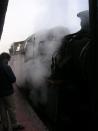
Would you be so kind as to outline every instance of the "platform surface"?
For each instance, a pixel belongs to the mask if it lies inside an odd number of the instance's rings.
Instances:
[[[16,86],[14,87],[15,91],[14,95],[15,97],[16,109],[16,113],[17,119],[25,128],[25,129],[21,131],[48,131],[48,130],[44,124],[35,112],[24,98],[21,93],[20,93],[18,88]]]

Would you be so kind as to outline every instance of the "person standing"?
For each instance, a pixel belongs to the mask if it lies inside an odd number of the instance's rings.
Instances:
[[[11,57],[8,53],[4,52],[0,54],[0,100],[1,98],[4,103],[5,104],[6,104],[7,109],[10,116],[11,121],[12,125],[12,128],[17,130],[18,129],[24,129],[24,125],[23,127],[20,123],[17,122],[15,110],[15,104],[14,97],[13,93],[14,95],[14,90],[13,85],[16,81],[16,78],[11,68],[8,64],[9,60],[10,62]]]

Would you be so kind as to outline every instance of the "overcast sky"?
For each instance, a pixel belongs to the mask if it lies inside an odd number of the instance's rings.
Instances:
[[[7,10],[4,27],[2,36],[0,44],[0,52],[4,51],[8,51],[8,50],[13,42],[24,40],[29,36],[32,34],[41,30],[48,29],[57,26],[63,26],[67,27],[72,31],[70,32],[74,32],[80,29],[80,20],[77,16],[77,13],[80,11],[87,10],[88,8],[88,0],[9,0],[8,8]]]

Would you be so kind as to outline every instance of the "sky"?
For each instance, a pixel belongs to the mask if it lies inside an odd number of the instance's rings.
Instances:
[[[5,20],[3,31],[0,43],[0,53],[4,51],[8,51],[10,47],[13,42],[20,41],[24,40],[31,35],[42,30],[49,29],[58,26],[62,26],[67,27],[70,31],[72,33],[78,31],[80,28],[80,20],[77,16],[77,13],[81,11],[89,9],[88,8],[88,0],[9,0],[9,2],[6,15]]]

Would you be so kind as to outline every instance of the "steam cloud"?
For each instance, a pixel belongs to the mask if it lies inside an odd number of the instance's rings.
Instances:
[[[32,40],[29,42],[27,42],[27,49],[25,57],[25,67],[28,71],[27,70],[28,75],[26,76],[30,76],[31,80],[32,83],[34,87],[40,86],[40,85],[45,83],[46,78],[49,77],[49,76],[51,72],[50,67],[51,63],[51,59],[53,55],[58,49],[61,44],[62,37],[63,37],[68,34],[69,34],[69,33],[68,29],[61,27],[57,27],[59,28],[54,28],[47,31],[37,33],[37,34],[32,37],[31,36]],[[29,78],[28,80],[30,80]]]
[[[48,30],[39,32],[35,34],[34,34],[28,38],[27,39],[25,43],[25,55],[19,55],[21,54],[12,57],[12,66],[17,78],[17,85],[21,86],[19,87],[24,87],[27,82],[29,85],[29,87],[27,87],[31,90],[30,92],[30,96],[33,101],[33,103],[37,104],[37,101],[41,101],[41,103],[46,103],[47,99],[47,95],[46,80],[50,75],[51,73],[51,63],[52,57],[56,52],[59,48],[61,44],[62,38],[67,35],[69,34],[69,30],[67,28],[63,27],[58,27]],[[40,95],[42,96],[38,96],[39,93],[37,92],[41,92]]]
[[[26,82],[30,83],[33,87],[39,87],[41,85],[45,84],[45,81],[49,76],[51,72],[50,66],[51,64],[51,59],[53,55],[58,49],[61,44],[61,41],[64,36],[68,34],[69,34],[69,30],[67,28],[63,27],[55,27],[55,28],[48,30],[42,31],[35,34],[34,34],[28,38],[27,39],[25,45],[26,45],[25,54],[24,56],[20,55],[18,55],[11,61],[14,61],[13,68],[15,72],[17,79],[17,84],[20,85],[24,84]]]

